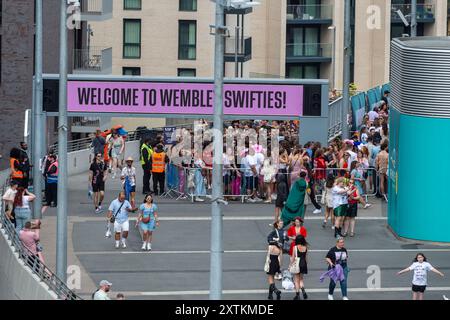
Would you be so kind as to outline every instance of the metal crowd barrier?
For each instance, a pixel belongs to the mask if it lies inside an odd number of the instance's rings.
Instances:
[[[44,283],[48,286],[50,290],[54,292],[60,300],[84,300],[71,290],[70,290],[65,283],[56,276],[46,265],[30,252],[30,250],[24,246],[20,240],[13,224],[6,216],[5,211],[5,206],[2,204],[0,212],[0,228],[4,230],[7,238],[10,242],[12,247],[24,264]],[[2,196],[5,193],[10,181],[8,179],[0,188]]]
[[[194,202],[196,197],[208,197],[212,196],[208,192],[206,178],[202,173],[202,170],[211,171],[213,168],[206,167],[202,168],[184,167],[177,166],[170,164],[166,171],[166,191],[164,196],[168,196],[177,200],[189,198],[191,202]],[[372,197],[376,195],[380,186],[378,172],[373,168],[362,169],[363,173],[362,189],[363,193],[361,194],[367,201],[368,197]],[[241,169],[230,168],[224,170],[231,171],[239,171],[241,176],[238,185],[233,186],[236,178],[230,178],[229,182],[232,192],[227,194],[224,189],[223,196],[229,198],[239,198],[243,204],[248,197],[246,190],[245,170]],[[320,202],[325,185],[326,178],[330,175],[336,177],[351,177],[351,172],[345,168],[329,168],[325,169],[315,169],[313,173],[322,170],[326,170],[325,178],[313,183],[316,201]],[[197,194],[196,189],[197,188],[195,174],[197,171],[202,174],[201,179],[206,188],[202,188],[203,192]],[[296,171],[294,172],[281,172],[276,173],[288,175],[288,183],[292,174],[300,174]],[[263,176],[259,174],[258,185],[265,185],[261,180]],[[369,176],[372,176],[372,187],[369,183]],[[239,194],[235,191],[239,188]],[[172,166],[171,170],[169,166]]]

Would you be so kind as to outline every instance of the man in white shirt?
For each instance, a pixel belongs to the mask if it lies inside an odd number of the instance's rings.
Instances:
[[[251,151],[246,151],[246,155],[242,162],[242,165],[244,170],[244,174],[246,181],[246,187],[248,196],[247,201],[254,203],[258,200],[255,199],[256,193],[256,188],[258,184],[257,182],[259,173],[258,174],[257,166],[258,162],[253,150],[249,150]],[[252,154],[248,153],[251,152]]]
[[[377,107],[376,106],[373,110],[368,112],[369,120],[371,123],[376,119],[380,117],[378,111],[379,113],[379,108]]]
[[[109,207],[108,213],[108,217],[109,221],[114,216],[114,228],[116,244],[115,243],[115,248],[118,249],[120,245],[120,240],[122,240],[122,247],[126,249],[126,240],[128,236],[129,228],[129,220],[128,213],[136,212],[139,208],[133,208],[127,200],[125,200],[125,194],[122,190],[119,194],[118,198],[112,201]]]
[[[113,284],[106,280],[102,280],[99,285],[100,288],[95,292],[93,296],[93,300],[111,300],[108,295],[108,291],[109,292],[112,285]]]
[[[347,148],[346,152],[350,155],[349,160],[349,168],[352,162],[357,160],[357,155],[354,151],[353,153],[353,141],[351,140],[347,140],[346,143],[346,148]]]

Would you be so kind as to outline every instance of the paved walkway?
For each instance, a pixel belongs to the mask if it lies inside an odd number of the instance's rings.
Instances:
[[[196,299],[208,299],[209,278],[210,216],[211,204],[157,198],[162,225],[154,232],[153,252],[142,252],[139,232],[132,222],[127,249],[115,250],[113,240],[104,237],[106,223],[105,214],[95,214],[90,200],[87,196],[87,173],[69,178],[68,265],[79,266],[81,273],[81,287],[76,290],[82,297],[89,298],[99,280],[106,279],[113,283],[112,295],[121,291],[130,299],[169,299],[173,300]],[[359,209],[355,237],[345,239],[350,258],[349,295],[351,299],[410,299],[410,286],[412,274],[399,277],[394,274],[409,265],[417,252],[424,252],[433,265],[450,275],[450,248],[402,242],[397,240],[386,228],[386,202],[370,198],[374,205],[367,210]],[[244,204],[232,202],[223,209],[224,218],[223,247],[225,251],[223,258],[224,299],[266,299],[267,285],[266,276],[262,270],[266,254],[266,237],[271,230],[268,224],[273,220],[274,204]],[[319,276],[326,268],[324,258],[328,249],[334,245],[333,231],[329,228],[321,229],[322,216],[312,214],[312,208],[308,208],[305,225],[308,229],[308,240],[310,244],[309,273],[305,278],[305,284],[311,299],[326,299],[328,283],[319,283]],[[42,237],[47,265],[55,267],[56,209],[49,209],[45,217]],[[441,299],[443,294],[450,296],[450,280],[430,273],[427,299]],[[381,270],[381,290],[368,289],[368,266]],[[104,204],[105,209],[120,191],[120,179],[107,181],[107,192]],[[293,292],[283,293],[283,299],[293,299]],[[285,269],[288,263],[286,255],[282,264]],[[138,204],[144,197],[138,192]],[[335,294],[336,299],[341,297],[338,289]],[[136,190],[142,190],[140,180]]]

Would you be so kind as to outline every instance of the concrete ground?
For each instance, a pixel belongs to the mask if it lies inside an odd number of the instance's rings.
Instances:
[[[69,283],[75,284],[77,293],[88,299],[101,279],[106,279],[113,283],[111,297],[121,291],[129,299],[142,299],[199,300],[208,299],[209,278],[210,218],[210,203],[194,203],[184,200],[157,198],[161,225],[154,233],[153,252],[141,252],[140,232],[131,222],[128,248],[116,250],[112,239],[105,238],[106,222],[105,213],[109,204],[117,195],[120,189],[120,179],[108,179],[104,204],[105,211],[101,214],[95,214],[90,200],[87,195],[87,173],[69,178],[68,265],[76,266],[69,275],[80,270],[81,282],[69,276]],[[360,300],[405,300],[411,298],[411,284],[412,274],[397,276],[396,272],[408,266],[417,252],[424,252],[431,264],[450,276],[450,247],[417,244],[397,240],[386,227],[386,203],[374,198],[368,198],[373,206],[367,210],[359,209],[355,237],[346,239],[346,247],[349,251],[349,298]],[[223,232],[223,279],[224,299],[249,300],[266,300],[268,286],[266,276],[262,270],[266,255],[267,236],[271,229],[269,225],[273,220],[274,204],[242,204],[238,202],[232,202],[223,208],[224,219]],[[320,283],[319,276],[326,270],[325,255],[335,242],[330,225],[325,229],[321,228],[322,215],[312,215],[312,206],[308,206],[305,225],[308,230],[308,240],[310,247],[308,262],[309,274],[305,276],[305,286],[311,300],[322,300],[327,298],[328,282]],[[51,207],[45,215],[42,236],[46,261],[51,268],[55,269],[56,210]],[[429,285],[426,295],[427,299],[441,299],[444,294],[450,296],[450,277],[441,278],[429,272]],[[373,289],[373,270],[378,270],[380,287]],[[292,299],[295,293],[283,291],[282,299]],[[335,292],[335,299],[341,299],[339,285]],[[287,268],[289,258],[285,255],[282,268]],[[142,203],[143,195],[137,192],[138,203]],[[142,190],[140,180],[136,190]],[[135,220],[137,214],[132,214],[130,219]],[[281,281],[276,284],[281,289]],[[139,178],[141,170],[137,167]]]

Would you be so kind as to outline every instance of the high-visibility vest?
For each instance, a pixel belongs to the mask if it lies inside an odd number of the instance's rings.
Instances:
[[[145,165],[145,163],[148,163],[152,157],[153,152],[152,148],[147,145],[144,142],[141,147],[141,152],[140,161],[141,165]],[[148,153],[148,159],[144,159],[143,156],[143,150],[146,149]]]
[[[19,164],[19,162],[18,160],[14,158],[10,158],[10,164],[11,174],[11,178],[12,180],[17,179],[23,179],[24,177],[24,173],[21,171],[17,169],[15,169],[15,163]]]
[[[152,172],[157,173],[161,173],[165,171],[165,155],[167,155],[163,152],[159,153],[155,152],[153,152],[152,157]]]

